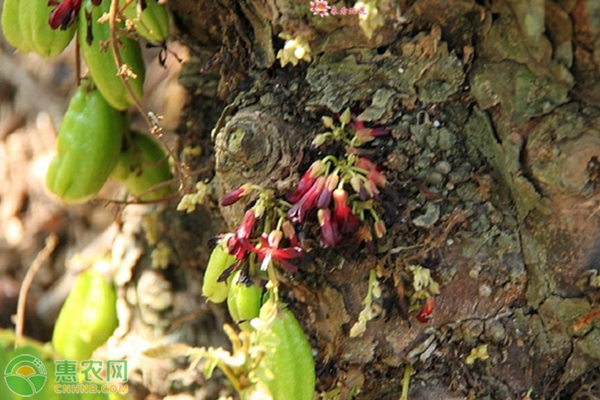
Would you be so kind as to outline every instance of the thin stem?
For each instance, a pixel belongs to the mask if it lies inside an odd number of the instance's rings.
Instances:
[[[76,86],[79,87],[81,82],[81,61],[80,48],[79,41],[75,39],[75,68],[76,82]]]
[[[410,377],[414,370],[410,364],[408,364],[405,368],[403,377],[402,382],[402,391],[401,395],[400,400],[408,400],[409,389]]]
[[[124,64],[119,47],[119,40],[117,36],[118,29],[117,22],[117,18],[119,11],[119,0],[112,0],[109,15],[110,36],[110,40],[112,51],[118,71]],[[119,74],[128,93],[142,117],[148,126],[152,133],[158,133],[161,129],[158,125],[153,124],[141,105],[140,100],[135,93],[128,81],[128,77],[123,74]]]
[[[180,191],[184,186],[184,176],[177,158],[173,152],[165,143],[161,133],[162,129],[158,123],[158,118],[151,118],[150,115],[155,115],[145,112],[138,97],[129,83],[126,74],[119,74],[122,81],[137,110],[141,115],[148,127],[151,133],[156,136],[174,162],[176,173],[180,183]],[[119,0],[112,0],[109,15],[110,39],[112,51],[118,70],[124,65],[123,59],[119,47],[119,40],[117,36],[118,29],[117,20],[119,13]],[[132,2],[134,0],[126,0],[126,6]]]
[[[47,238],[45,246],[37,255],[27,272],[24,278],[20,289],[17,307],[15,337],[16,335],[15,348],[16,348],[23,336],[27,294],[34,278],[43,263],[55,249],[58,243],[58,239],[56,235],[53,234]]]

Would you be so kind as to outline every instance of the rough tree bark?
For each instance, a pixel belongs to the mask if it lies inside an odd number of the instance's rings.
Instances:
[[[285,192],[290,190],[310,162],[309,142],[323,129],[319,119],[349,107],[371,126],[385,126],[392,134],[376,142],[372,157],[384,165],[389,184],[383,194],[389,243],[387,252],[374,255],[350,245],[334,250],[315,250],[283,284],[283,295],[302,324],[317,354],[318,390],[324,392],[341,385],[341,399],[358,387],[357,399],[399,399],[404,368],[412,365],[410,399],[521,399],[530,388],[534,399],[599,398],[600,324],[592,318],[598,299],[600,142],[600,4],[595,0],[381,0],[376,3],[382,23],[368,39],[354,16],[314,16],[307,0],[168,0],[183,42],[190,46],[193,55],[180,77],[190,96],[179,131],[182,146],[202,146],[203,155],[184,160],[215,193],[191,215],[166,210],[159,219],[158,238],[173,249],[166,273],[138,267],[126,287],[138,289],[131,332],[121,341],[176,342],[204,345],[227,343],[216,333],[226,318],[221,308],[205,306],[198,289],[208,253],[208,237],[234,228],[244,206],[220,211],[215,204],[219,194],[250,181]],[[216,398],[216,389],[180,365],[141,361],[136,376],[140,393],[154,392],[157,396],[186,392],[201,398]],[[414,263],[430,269],[441,288],[431,320],[424,324],[402,314],[397,283],[409,284],[407,268]],[[378,317],[368,322],[365,333],[352,339],[348,332],[359,316],[372,268],[379,268],[382,294],[375,304]],[[275,56],[283,46],[279,33],[304,37],[310,45],[312,62],[282,68]],[[487,344],[487,356],[468,363],[466,357]],[[125,220],[136,233],[138,217],[128,213]]]

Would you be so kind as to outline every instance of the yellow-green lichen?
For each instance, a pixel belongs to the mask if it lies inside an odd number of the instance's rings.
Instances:
[[[470,353],[467,357],[465,361],[465,363],[469,365],[473,364],[476,360],[485,360],[489,359],[489,355],[487,349],[487,344],[482,344],[472,349]]]
[[[278,52],[277,57],[280,61],[282,68],[289,63],[296,67],[299,61],[311,62],[311,50],[307,40],[302,37],[293,38],[285,33],[279,35],[281,38],[286,39],[286,41],[283,49]]]
[[[360,1],[355,4],[354,8],[360,10],[359,17],[359,25],[368,39],[372,38],[375,30],[384,25],[384,18],[379,12],[376,1]]]

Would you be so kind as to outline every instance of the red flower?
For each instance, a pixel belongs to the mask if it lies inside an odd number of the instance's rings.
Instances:
[[[82,0],[64,0],[61,2],[54,0],[50,0],[47,4],[47,6],[56,6],[56,8],[50,12],[49,21],[49,25],[54,29],[58,29],[65,30],[72,25],[75,21],[77,14],[81,7]]]
[[[236,232],[236,236],[239,238],[248,239],[254,225],[256,221],[256,217],[253,209],[249,209],[245,214],[241,223]]]
[[[231,234],[227,240],[228,249],[230,254],[235,256],[238,260],[244,257],[247,251],[251,251],[253,248],[249,240],[250,234],[256,221],[256,217],[253,210],[251,209],[246,212],[240,225],[234,234]]]
[[[435,301],[433,297],[429,297],[428,299],[427,297],[425,304],[423,308],[418,314],[416,317],[419,321],[423,323],[427,323],[431,318],[431,315],[434,309]]]
[[[260,238],[262,246],[255,250],[261,264],[261,270],[265,271],[272,260],[276,261],[285,267],[288,271],[293,272],[297,271],[297,267],[288,261],[289,260],[302,256],[302,249],[297,246],[279,249],[278,247],[283,235],[282,231],[276,230],[270,233],[268,237],[263,233]]]
[[[334,218],[343,233],[348,233],[352,232],[357,229],[359,222],[357,217],[353,214],[351,209],[347,203],[348,195],[346,191],[338,187],[333,193],[334,207]]]
[[[321,243],[323,247],[334,247],[338,245],[341,241],[341,236],[339,232],[337,222],[331,219],[331,211],[328,209],[320,209],[317,214],[320,226],[321,226]]]
[[[303,222],[306,215],[309,211],[315,207],[316,202],[317,198],[325,186],[326,178],[321,175],[314,183],[306,193],[301,197],[299,201],[292,206],[288,212],[288,218],[294,222]]]
[[[325,168],[325,164],[321,160],[317,160],[311,165],[307,171],[302,177],[296,189],[292,195],[288,195],[288,200],[292,203],[296,203],[314,184],[317,178],[324,172]]]
[[[331,201],[332,192],[338,184],[339,180],[339,175],[335,174],[327,177],[324,189],[318,197],[316,203],[316,207],[320,209],[328,208]]]

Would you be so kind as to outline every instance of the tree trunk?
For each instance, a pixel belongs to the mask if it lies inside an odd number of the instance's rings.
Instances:
[[[168,0],[183,41],[192,49],[192,59],[185,64],[180,80],[190,94],[179,132],[182,146],[202,146],[202,156],[184,160],[191,171],[201,170],[197,179],[216,191],[190,215],[169,210],[158,219],[159,240],[173,248],[167,273],[141,269],[133,276],[141,300],[145,287],[154,287],[148,302],[138,301],[139,336],[147,340],[180,341],[203,346],[227,343],[218,332],[226,317],[221,307],[206,307],[198,289],[209,252],[207,244],[209,237],[235,229],[241,218],[243,205],[219,209],[216,205],[219,195],[250,181],[283,193],[291,192],[316,155],[309,148],[315,134],[325,132],[321,116],[336,116],[348,107],[370,127],[385,127],[391,134],[372,142],[370,157],[383,167],[388,183],[382,195],[388,243],[377,254],[351,240],[336,249],[316,249],[299,264],[299,272],[283,275],[282,295],[301,323],[316,353],[318,392],[341,388],[340,398],[399,399],[405,368],[412,367],[409,399],[522,399],[531,388],[531,398],[548,399],[597,398],[600,360],[600,329],[594,319],[598,290],[600,195],[600,5],[596,0],[384,0],[369,2],[378,8],[361,27],[358,15],[312,15],[309,1],[281,0],[240,1]],[[194,393],[197,398],[216,398],[216,388],[201,384],[200,375],[184,375],[185,365],[167,367],[156,380],[151,365],[140,365],[137,379],[141,393],[147,390],[161,396],[182,392]],[[423,323],[407,312],[415,264],[429,269],[441,288],[430,321]],[[282,39],[305,38],[310,47],[311,61],[283,67],[276,55],[285,44]],[[350,332],[362,311],[372,269],[376,269],[381,295],[373,301],[370,319],[363,333],[352,338]],[[125,220],[134,224],[139,220],[130,213]],[[201,316],[181,321],[182,314]]]

